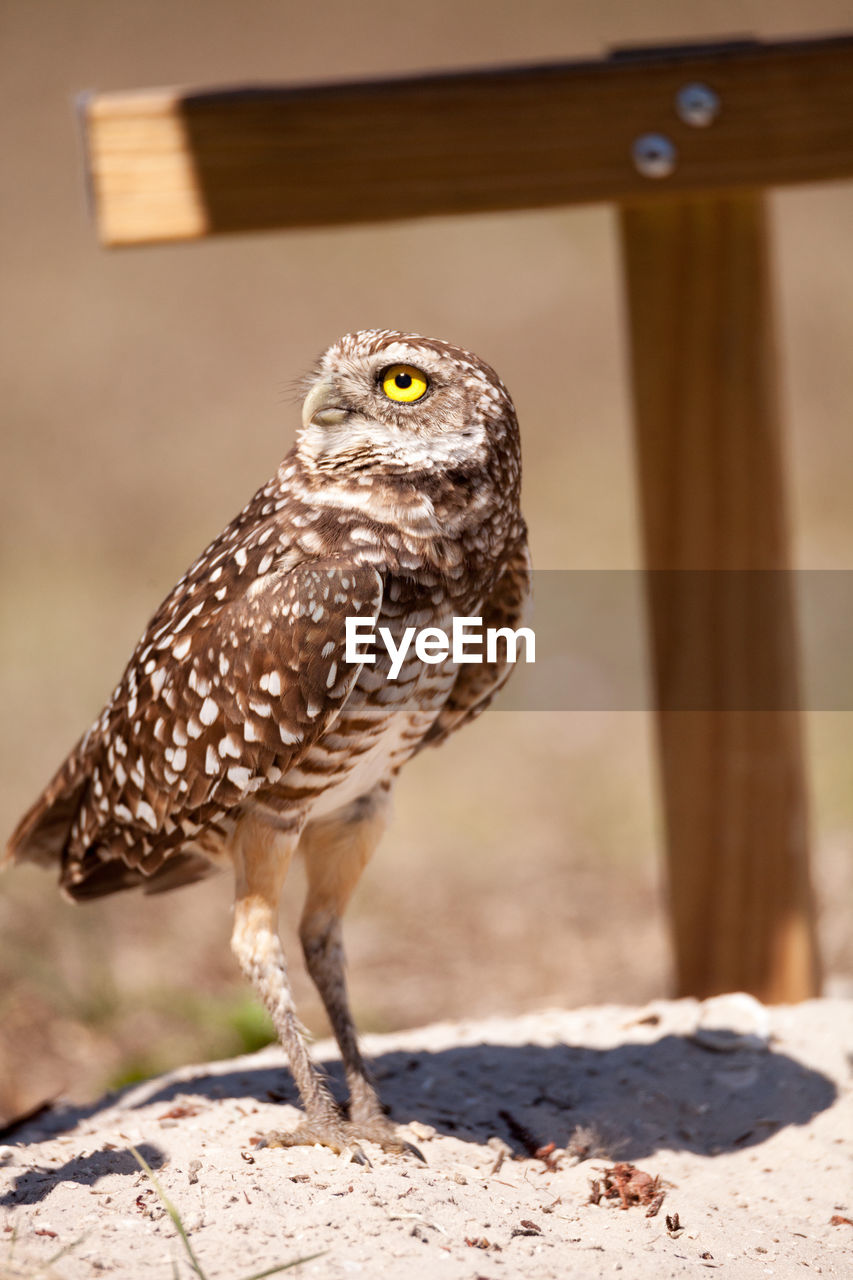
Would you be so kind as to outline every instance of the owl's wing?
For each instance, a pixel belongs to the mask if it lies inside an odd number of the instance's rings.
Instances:
[[[10,856],[46,862],[62,857],[64,886],[75,896],[88,896],[87,879],[96,893],[101,865],[118,860],[132,873],[113,889],[152,876],[188,840],[194,840],[249,796],[275,784],[333,724],[356,682],[362,665],[345,662],[346,617],[377,618],[382,600],[382,581],[375,569],[319,560],[258,577],[218,607],[211,607],[213,591],[196,591],[197,606],[162,629],[163,610],[151,623],[108,706],[22,822],[10,842]]]
[[[506,646],[500,647],[497,661],[462,665],[447,700],[423,740],[423,745],[438,745],[457,729],[470,722],[486,709],[512,673],[513,664],[508,661]],[[531,584],[531,564],[526,538],[523,538],[507,561],[481,611],[483,628],[511,628],[515,630],[524,624],[530,602]]]

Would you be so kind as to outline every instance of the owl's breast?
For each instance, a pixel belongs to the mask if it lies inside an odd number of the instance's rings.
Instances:
[[[374,662],[366,661],[350,696],[329,731],[307,753],[297,768],[289,771],[283,781],[289,793],[303,796],[311,817],[321,817],[367,793],[382,780],[394,775],[419,747],[449,695],[459,668],[450,655],[438,662],[425,662],[417,655],[414,640],[419,630],[434,626],[451,636],[454,612],[448,601],[438,605],[422,600],[413,607],[391,601],[376,620],[375,641],[364,641],[364,651],[373,650]]]

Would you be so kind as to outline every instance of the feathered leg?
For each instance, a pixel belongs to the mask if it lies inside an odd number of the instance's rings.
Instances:
[[[350,1117],[347,1129],[354,1140],[371,1140],[391,1151],[406,1151],[420,1156],[420,1152],[397,1136],[395,1128],[385,1116],[372,1076],[360,1051],[347,994],[340,920],[361,874],[387,826],[390,792],[389,784],[382,784],[371,793],[329,818],[314,822],[305,829],[299,847],[304,856],[309,887],[299,929],[307,968],[320,994],[341,1052],[350,1095]]]
[[[236,893],[232,949],[242,969],[267,1008],[280,1041],[285,1050],[305,1111],[306,1121],[290,1133],[270,1134],[270,1145],[295,1145],[320,1143],[340,1152],[353,1147],[338,1109],[320,1072],[310,1059],[294,1007],[278,927],[279,902],[288,867],[299,840],[299,829],[284,833],[246,817],[237,829],[232,848],[236,879]],[[356,1158],[365,1158],[356,1148]]]

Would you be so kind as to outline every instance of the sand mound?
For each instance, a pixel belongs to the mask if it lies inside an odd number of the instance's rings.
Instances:
[[[256,1143],[265,1131],[296,1123],[295,1096],[279,1050],[170,1073],[88,1107],[58,1106],[14,1132],[0,1149],[0,1275],[87,1277],[111,1273],[150,1280],[191,1274],[187,1254],[157,1193],[129,1150],[137,1147],[178,1209],[204,1275],[238,1280],[290,1260],[323,1253],[296,1270],[306,1276],[490,1277],[608,1277],[620,1270],[633,1277],[669,1277],[715,1268],[727,1276],[853,1276],[853,1001],[827,1000],[766,1010],[744,996],[708,1002],[657,1002],[642,1009],[607,1007],[435,1026],[365,1040],[392,1114],[428,1163],[367,1149],[371,1168],[348,1163],[324,1149],[275,1150]],[[340,1069],[331,1043],[314,1048],[340,1090]]]

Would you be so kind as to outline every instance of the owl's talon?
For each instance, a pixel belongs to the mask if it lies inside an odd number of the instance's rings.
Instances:
[[[359,1144],[354,1144],[345,1148],[341,1155],[349,1155],[349,1161],[363,1166],[371,1170],[373,1165]]]
[[[395,1125],[383,1115],[348,1121],[344,1126],[354,1139],[358,1139],[375,1144],[388,1154],[412,1156],[426,1165],[426,1159],[422,1152],[413,1144],[401,1138]]]

